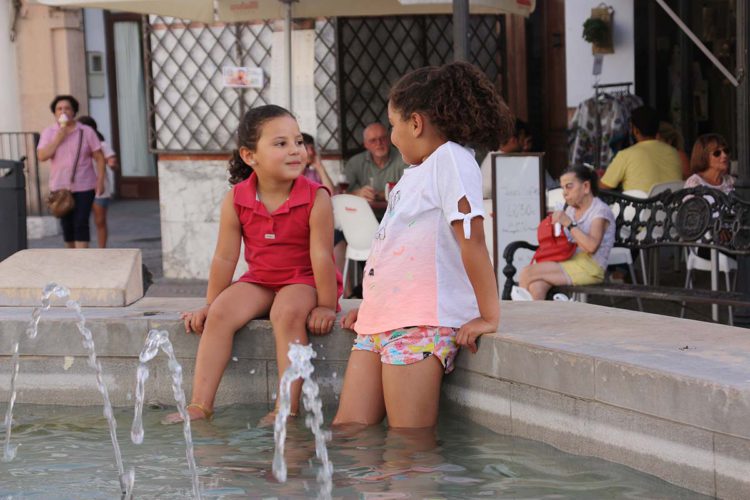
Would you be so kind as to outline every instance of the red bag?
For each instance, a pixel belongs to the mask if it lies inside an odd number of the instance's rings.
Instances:
[[[551,219],[551,215],[544,218],[537,227],[537,234],[539,246],[533,257],[533,261],[538,262],[543,262],[550,261],[559,262],[564,261],[572,257],[576,251],[577,245],[569,241],[562,230],[560,236],[554,236],[554,224]]]

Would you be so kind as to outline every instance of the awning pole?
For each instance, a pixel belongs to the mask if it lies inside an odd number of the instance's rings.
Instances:
[[[680,28],[695,44],[706,56],[723,74],[735,87],[739,87],[739,81],[713,54],[679,17],[665,2],[665,0],[655,0],[674,21]]]
[[[453,41],[454,61],[468,61],[468,43],[469,21],[469,0],[453,0]]]

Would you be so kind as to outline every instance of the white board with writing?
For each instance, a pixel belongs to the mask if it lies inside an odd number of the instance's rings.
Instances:
[[[545,210],[544,173],[542,165],[543,154],[512,154],[492,153],[492,177],[494,224],[494,260],[499,289],[502,293],[505,281],[502,271],[505,264],[502,253],[510,242],[521,240],[537,245],[536,230]],[[517,272],[530,263],[533,253],[523,249],[516,252],[514,262]]]

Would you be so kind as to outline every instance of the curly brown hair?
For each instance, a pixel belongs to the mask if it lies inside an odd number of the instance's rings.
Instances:
[[[258,141],[261,135],[263,125],[268,121],[272,119],[284,116],[294,117],[291,112],[284,108],[276,105],[265,105],[255,108],[253,108],[246,112],[240,123],[237,136],[237,149],[233,150],[232,157],[229,161],[228,170],[230,174],[229,182],[233,185],[241,182],[248,178],[252,173],[252,168],[242,160],[239,152],[239,148],[246,147],[252,151],[256,150]]]
[[[417,69],[403,76],[392,88],[389,95],[390,104],[405,120],[414,112],[425,114],[446,139],[467,146],[495,150],[513,134],[514,119],[510,111],[487,76],[474,66],[464,62],[453,62],[439,67],[431,66]]]

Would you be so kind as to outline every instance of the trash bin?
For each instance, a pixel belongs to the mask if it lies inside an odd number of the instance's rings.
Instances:
[[[20,250],[27,249],[26,205],[24,163],[19,161],[0,160],[0,236],[0,261]]]

